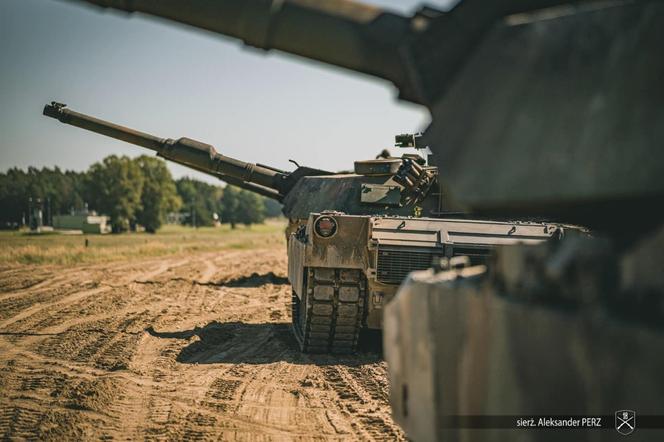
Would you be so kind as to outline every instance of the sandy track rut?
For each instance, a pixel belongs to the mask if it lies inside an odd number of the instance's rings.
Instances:
[[[405,438],[388,414],[386,367],[378,355],[369,351],[352,357],[310,356],[300,354],[290,331],[290,287],[285,280],[286,258],[282,250],[255,249],[75,267],[33,266],[0,269],[0,439],[207,440],[392,440]]]

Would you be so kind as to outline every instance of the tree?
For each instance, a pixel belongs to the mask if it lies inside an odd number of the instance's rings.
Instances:
[[[165,162],[162,160],[151,156],[143,155],[133,160],[140,170],[143,177],[143,184],[140,201],[140,207],[136,212],[136,221],[143,226],[144,226],[147,232],[154,233],[160,228],[168,212],[179,210],[182,202],[177,192],[175,184]]]
[[[222,223],[229,223],[234,230],[239,220],[239,189],[233,186],[227,185],[224,189],[221,199],[222,211],[222,217],[221,219]]]
[[[223,210],[222,222],[230,224],[232,229],[235,229],[237,224],[241,223],[247,226],[264,222],[265,218],[265,208],[263,198],[252,192],[245,190],[240,190],[233,186],[225,186],[221,201]]]
[[[19,226],[23,220],[24,215],[27,215],[28,208],[29,178],[25,172],[16,168],[8,169],[7,174],[0,174],[0,219],[4,228],[15,228]]]
[[[264,199],[260,196],[252,192],[245,190],[241,190],[238,195],[238,200],[239,221],[243,224],[247,226],[254,224],[259,224],[265,222],[265,210]]]
[[[86,174],[70,171],[62,172],[57,166],[53,169],[46,168],[38,169],[30,166],[27,171],[14,168],[10,169],[5,173],[0,173],[0,228],[16,228],[23,222],[28,213],[28,200],[41,201],[46,223],[50,221],[53,215],[68,213],[73,209],[80,209],[84,206],[83,195],[83,182]]]
[[[265,216],[278,216],[281,209],[281,204],[248,191],[229,186],[224,188],[189,178],[183,178],[174,182],[163,160],[149,156],[142,156],[132,160],[126,157],[109,156],[101,162],[93,164],[87,172],[61,171],[58,167],[37,169],[31,166],[26,170],[14,168],[0,174],[0,228],[18,228],[28,215],[30,197],[33,202],[40,201],[45,223],[49,222],[53,215],[64,214],[84,208],[87,201],[90,209],[111,217],[111,225],[114,232],[124,231],[138,223],[144,226],[148,232],[155,232],[162,224],[167,213],[179,209],[189,216],[186,222],[198,225],[213,225],[219,215],[224,223],[230,223],[234,229],[238,224],[250,225],[263,222]]]
[[[114,233],[125,231],[136,222],[136,216],[141,207],[141,198],[144,182],[143,174],[137,163],[125,156],[119,157],[115,155],[107,156],[101,163],[94,163],[89,170],[86,182],[86,196],[92,208],[103,214],[110,216],[112,229]]]
[[[220,201],[222,194],[222,187],[212,185],[186,177],[176,181],[177,192],[183,203],[181,212],[188,216],[185,222],[187,224],[193,224],[195,218],[196,226],[209,226],[213,225],[215,221],[214,214],[221,215],[222,209]]]

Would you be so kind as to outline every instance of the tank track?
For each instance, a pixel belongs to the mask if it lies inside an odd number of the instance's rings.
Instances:
[[[306,292],[301,300],[293,292],[292,311],[293,331],[299,343],[301,351],[308,353],[324,353],[347,354],[355,352],[364,315],[366,285],[363,274],[357,269],[311,268],[306,271]]]

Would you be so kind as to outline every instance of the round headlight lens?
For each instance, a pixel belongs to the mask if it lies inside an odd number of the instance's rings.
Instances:
[[[328,238],[334,235],[337,231],[337,223],[334,218],[327,216],[321,216],[316,220],[315,225],[315,231],[317,235],[324,238]]]

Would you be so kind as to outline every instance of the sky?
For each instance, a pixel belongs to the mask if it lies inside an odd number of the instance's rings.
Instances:
[[[348,170],[355,160],[372,158],[384,148],[391,148],[396,133],[416,132],[426,127],[430,116],[424,107],[396,100],[397,91],[390,83],[275,51],[266,52],[245,47],[237,40],[137,14],[129,15],[62,0],[1,0],[0,11],[0,172],[12,167],[44,166],[81,171],[110,154],[137,156],[147,152],[141,148],[66,125],[40,115],[44,104],[53,101],[65,102],[72,109],[165,138],[189,137],[213,145],[222,153],[242,160],[292,170],[291,158],[300,164],[328,170]],[[407,14],[416,9],[420,0],[374,0],[368,2]],[[168,165],[175,178],[189,176],[217,184],[217,179],[174,164]],[[444,7],[448,0],[428,1],[429,5]]]

